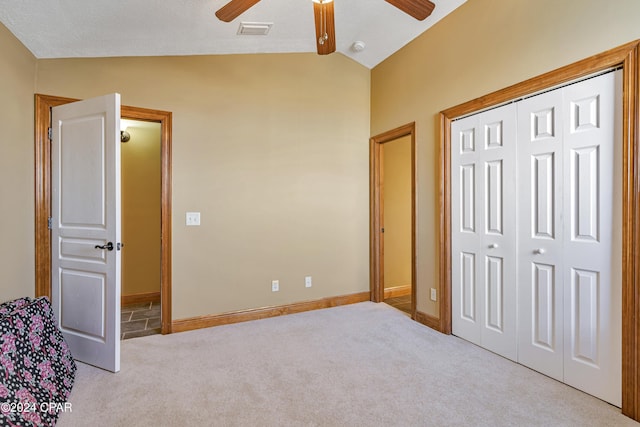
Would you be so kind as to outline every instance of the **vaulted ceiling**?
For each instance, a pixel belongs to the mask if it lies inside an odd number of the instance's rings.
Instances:
[[[312,0],[262,0],[230,23],[219,21],[214,12],[226,4],[227,0],[50,0],[45,1],[3,0],[0,6],[0,21],[38,58],[189,55],[222,54],[316,52],[313,6]],[[383,0],[334,0],[336,44],[336,52],[347,56],[369,68],[373,68],[462,4],[467,0],[432,0],[436,6],[432,14],[423,21],[418,21]],[[241,22],[273,23],[267,35],[238,35]],[[364,43],[364,49],[358,51],[352,47],[356,41]]]

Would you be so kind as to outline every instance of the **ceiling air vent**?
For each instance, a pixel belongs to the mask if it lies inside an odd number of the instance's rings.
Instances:
[[[274,23],[254,22],[241,22],[237,34],[240,35],[267,35],[273,24]]]

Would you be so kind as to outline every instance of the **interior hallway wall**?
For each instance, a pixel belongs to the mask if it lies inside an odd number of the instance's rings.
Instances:
[[[131,121],[127,131],[130,135],[130,141],[121,144],[122,232],[122,239],[125,245],[122,252],[122,296],[145,293],[160,292],[161,267],[161,123]]]
[[[384,246],[384,288],[403,286],[410,286],[412,273],[411,252],[411,184],[411,136],[405,136],[381,145],[383,174]]]
[[[438,254],[439,215],[438,204],[438,175],[439,115],[440,111],[640,38],[640,3],[636,0],[612,0],[605,3],[594,0],[470,0],[415,40],[372,70],[371,115],[371,134],[375,135],[412,121],[416,122],[417,170],[417,311],[439,317],[438,303],[429,300],[429,288],[436,287],[439,279]]]
[[[35,268],[34,217],[34,96],[36,65],[36,58],[0,23],[0,102],[0,127],[2,131],[0,138],[0,233],[2,240],[0,247],[0,270],[2,277],[0,284],[0,302],[24,296],[34,297]]]

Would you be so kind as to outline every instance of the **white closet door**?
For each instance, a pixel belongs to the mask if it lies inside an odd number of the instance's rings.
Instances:
[[[477,116],[471,116],[451,123],[451,191],[452,217],[451,221],[452,237],[452,330],[453,334],[481,346],[481,315],[477,299],[478,273],[481,254],[482,236],[480,229],[482,221],[482,213],[476,207],[477,203],[483,204],[479,192],[480,185],[477,178],[480,159],[478,120]]]
[[[456,121],[452,125],[452,232],[452,269],[453,333],[459,336],[513,360],[517,359],[516,320],[516,290],[515,205],[515,161],[516,137],[514,117],[516,108],[511,104]]]
[[[618,406],[621,402],[621,142],[621,127],[619,110],[621,106],[621,71],[590,79],[518,102],[518,172],[520,184],[518,202],[518,297],[519,303],[518,362]]]
[[[519,321],[518,344],[518,362],[561,381],[563,377],[563,324],[562,261],[563,257],[562,234],[562,195],[563,191],[562,150],[562,130],[559,126],[562,121],[562,93],[560,89],[526,99],[518,103],[518,170],[519,182],[518,205],[518,315]]]
[[[621,402],[621,187],[621,119],[622,71],[615,71],[453,122],[451,127],[452,297],[452,326],[454,334],[618,406]]]
[[[563,282],[564,286],[564,382],[617,406],[621,405],[621,195],[622,180],[621,175],[621,122],[620,117],[622,86],[622,70],[567,86],[563,91],[565,120],[563,124],[564,146],[564,255]]]

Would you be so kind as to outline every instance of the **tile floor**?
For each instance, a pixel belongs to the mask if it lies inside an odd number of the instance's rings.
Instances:
[[[411,314],[411,295],[407,295],[403,296],[385,299],[384,302],[391,306],[400,310],[404,312],[410,316]]]
[[[160,333],[161,329],[161,313],[160,308],[161,306],[159,302],[151,302],[147,303],[141,303],[124,306],[121,307],[121,340],[132,338],[151,335]]]

